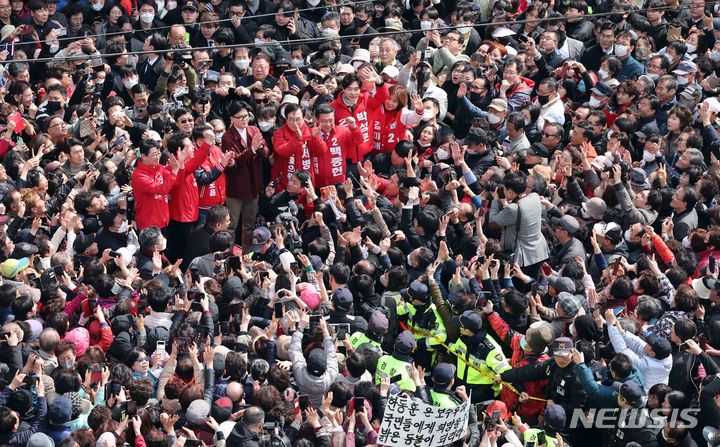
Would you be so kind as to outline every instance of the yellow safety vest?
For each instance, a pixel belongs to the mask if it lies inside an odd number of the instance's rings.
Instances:
[[[465,383],[469,385],[492,385],[497,397],[502,386],[500,384],[494,385],[493,380],[494,376],[512,368],[498,344],[494,341],[490,335],[486,335],[486,339],[494,346],[485,359],[480,359],[469,353],[466,344],[460,339],[451,345],[451,352],[458,357],[457,364],[457,377]],[[477,368],[468,367],[468,363]]]
[[[401,380],[395,383],[400,389],[415,392],[416,387],[411,377],[411,364],[396,358],[391,355],[383,355],[378,360],[375,377],[375,383],[379,385],[383,378],[391,378],[399,374],[402,376]]]
[[[360,345],[365,344],[369,344],[378,348],[381,349],[381,344],[378,342],[367,337],[365,333],[361,332],[356,332],[351,335],[349,340],[352,347],[356,350]]]
[[[450,395],[445,393],[441,393],[434,390],[435,389],[430,389],[430,398],[432,405],[437,407],[444,408],[454,408],[459,406],[459,402]]]

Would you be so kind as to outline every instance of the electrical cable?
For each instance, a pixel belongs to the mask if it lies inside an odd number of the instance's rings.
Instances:
[[[202,47],[170,48],[162,51],[154,50],[147,50],[129,51],[121,53],[109,53],[96,56],[82,54],[76,56],[72,55],[61,58],[50,57],[40,58],[33,58],[5,61],[0,61],[0,65],[15,62],[25,62],[29,63],[44,62],[61,62],[90,59],[99,57],[103,58],[126,55],[139,55],[175,52],[184,52],[196,50],[218,50],[218,46],[205,46]],[[405,33],[423,33],[429,30],[416,29],[399,31],[394,30],[374,33],[370,35],[364,34],[356,34],[339,36],[338,39],[348,39],[373,37],[385,37]],[[318,37],[281,41],[267,42],[268,44],[275,43],[282,45],[287,42],[293,45],[308,43],[325,42],[332,38]],[[474,25],[474,27],[507,26],[526,23],[528,20],[511,20],[499,22],[487,22]],[[586,18],[592,18],[629,13],[634,11],[623,11],[621,12],[607,12],[585,15]],[[651,8],[644,11],[657,11],[690,9],[690,4],[679,7],[666,7]],[[225,45],[222,47],[232,49],[245,47],[250,48],[259,46],[253,42],[239,44]],[[550,21],[565,20],[559,17],[546,17],[542,18],[532,19],[533,22],[540,23]],[[433,30],[454,30],[467,25],[456,25],[454,26],[444,26]],[[714,0],[705,4],[720,4],[720,0]],[[35,43],[31,42],[24,45],[32,45]],[[121,33],[126,34],[130,31]]]

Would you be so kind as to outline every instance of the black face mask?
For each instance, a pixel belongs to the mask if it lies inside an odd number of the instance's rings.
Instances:
[[[59,101],[48,101],[45,109],[48,114],[52,114],[62,109],[62,107]]]
[[[548,103],[549,101],[549,95],[544,96],[540,95],[537,96],[537,97],[539,104],[544,105]]]
[[[473,105],[477,106],[482,102],[483,98],[481,94],[473,92],[472,91],[469,95],[469,99],[472,104],[473,102]]]

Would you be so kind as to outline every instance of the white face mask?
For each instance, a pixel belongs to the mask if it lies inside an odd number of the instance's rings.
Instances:
[[[234,63],[237,68],[241,70],[246,70],[249,66],[250,61],[249,60],[239,59],[240,60],[235,60]]]
[[[720,62],[720,51],[714,50],[712,50],[711,53],[711,59],[715,62]]]
[[[690,236],[685,236],[681,242],[682,246],[687,249],[691,249],[691,243],[689,237]]]
[[[647,75],[651,80],[655,81],[659,78],[659,74],[653,73],[648,73],[650,72],[646,73],[646,77]]]
[[[155,15],[152,13],[141,13],[140,16],[140,21],[146,24],[149,24],[153,22]]]
[[[646,163],[653,162],[656,158],[656,154],[650,152],[646,150],[644,150],[643,153],[643,159]]]
[[[123,86],[124,84],[125,88],[129,90],[130,89],[136,85],[138,84],[138,79],[131,78],[123,81]]]
[[[689,53],[693,53],[697,50],[697,46],[692,44],[686,44],[687,48],[687,52]]]
[[[127,232],[128,228],[128,226],[127,221],[124,220],[116,232],[122,234]]]
[[[421,30],[426,31],[431,29],[433,24],[433,22],[428,20],[424,20],[420,22],[421,28]]]
[[[255,45],[259,45],[261,46],[266,44],[267,43],[259,38],[255,38],[254,41]]]
[[[689,83],[688,79],[683,76],[679,76],[677,77],[678,85],[683,86],[688,84]]]
[[[591,108],[598,108],[600,105],[601,107],[601,102],[596,98],[591,96],[588,103]]]
[[[263,132],[267,132],[268,131],[272,128],[273,124],[272,122],[264,121],[259,121],[258,124],[259,129]]]
[[[493,114],[489,113],[487,115],[487,120],[490,124],[494,125],[497,124],[501,122],[501,118]]]
[[[66,360],[64,361],[60,361],[58,362],[60,366],[66,369],[72,369],[74,366],[75,362],[71,360]]]
[[[103,9],[104,5],[101,3],[96,3],[92,5],[92,9],[97,12],[101,11]]]
[[[112,196],[116,195],[120,193],[120,187],[117,185],[110,190],[109,194]]]
[[[218,144],[220,144],[222,140],[222,134],[216,134],[215,137],[215,142]]]
[[[601,69],[597,71],[597,73],[601,80],[607,79],[609,76],[609,72],[605,70]]]
[[[337,37],[339,34],[337,30],[330,28],[327,28],[323,29],[322,33],[324,37]]]
[[[301,59],[291,59],[291,66],[296,67],[296,68],[303,67],[305,64],[304,60],[300,58]]]
[[[159,251],[162,252],[166,250],[167,246],[167,239],[163,237],[160,246]]]
[[[627,55],[628,53],[628,47],[624,45],[622,45],[616,44],[614,48],[614,54],[619,57],[623,57]]]
[[[306,100],[302,100],[301,102],[300,100],[300,104],[303,109],[306,109],[310,107],[310,102]]]
[[[462,34],[466,34],[470,33],[472,28],[469,26],[460,26],[456,29]]]
[[[178,87],[174,92],[175,97],[177,97],[185,95],[189,93],[189,88],[186,86],[182,86],[184,87]]]
[[[451,157],[449,153],[446,149],[442,148],[438,148],[436,152],[436,155],[439,160],[445,160]]]
[[[670,63],[672,63],[673,59],[672,56],[667,53],[666,53],[662,56]]]

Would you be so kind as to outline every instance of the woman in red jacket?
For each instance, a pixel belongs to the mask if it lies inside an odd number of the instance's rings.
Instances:
[[[161,148],[154,140],[144,140],[140,146],[140,161],[131,178],[131,183],[135,199],[135,219],[138,232],[147,227],[154,226],[162,229],[167,227],[170,218],[168,200],[168,194],[176,183],[179,170],[184,166],[184,153],[179,153],[180,159],[172,155],[169,159],[169,168],[160,165]]]
[[[383,152],[388,153],[392,152],[399,141],[407,140],[407,130],[417,125],[422,121],[425,111],[421,97],[414,93],[411,98],[413,110],[406,108],[408,101],[408,94],[407,89],[398,85],[389,88],[389,96],[379,108],[375,111],[371,120],[371,128],[374,152]]]

